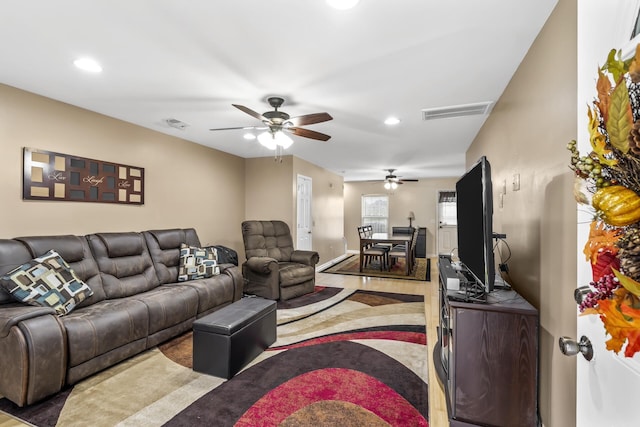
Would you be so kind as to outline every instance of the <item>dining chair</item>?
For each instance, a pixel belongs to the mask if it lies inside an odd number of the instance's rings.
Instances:
[[[363,266],[370,265],[374,258],[379,260],[380,272],[388,268],[389,261],[388,255],[390,248],[387,246],[369,244],[362,248]],[[368,225],[363,226],[359,226],[358,231],[360,238],[370,238],[372,235],[372,226]]]
[[[407,244],[409,245],[409,252],[407,258],[407,246],[404,244],[394,245],[388,253],[389,260],[390,259],[388,268],[391,270],[391,267],[396,263],[398,258],[406,258],[405,262],[407,263],[408,268],[408,272],[411,273],[415,266],[415,251],[418,233],[418,228],[414,229],[410,240]]]

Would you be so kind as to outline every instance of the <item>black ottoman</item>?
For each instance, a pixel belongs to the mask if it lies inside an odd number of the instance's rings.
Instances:
[[[232,377],[245,366],[272,344],[276,341],[276,301],[255,297],[247,297],[197,320],[193,324],[193,370],[228,379]]]

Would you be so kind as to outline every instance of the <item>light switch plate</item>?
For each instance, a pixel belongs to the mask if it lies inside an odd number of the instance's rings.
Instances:
[[[521,174],[517,173],[513,175],[513,180],[512,185],[513,183],[513,191],[519,191],[520,189],[520,175]]]

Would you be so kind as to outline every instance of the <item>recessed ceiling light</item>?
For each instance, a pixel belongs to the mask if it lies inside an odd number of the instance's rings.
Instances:
[[[248,140],[252,140],[256,139],[256,136],[254,134],[250,133],[245,133],[243,136],[244,139]]]
[[[336,9],[343,10],[350,9],[356,6],[359,1],[360,0],[326,0],[328,4],[332,7]]]
[[[98,73],[102,71],[101,65],[96,61],[90,58],[85,57],[83,58],[79,58],[74,61],[74,65],[78,68],[85,71],[91,72]]]
[[[389,117],[383,122],[387,125],[396,125],[400,123],[400,119],[399,119],[396,117]]]

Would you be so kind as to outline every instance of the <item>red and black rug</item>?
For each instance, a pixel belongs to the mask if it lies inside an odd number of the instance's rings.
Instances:
[[[427,355],[423,296],[419,296],[318,287],[314,293],[278,305],[278,341],[232,379],[226,380],[191,371],[192,335],[188,333],[93,376],[41,403],[25,408],[18,408],[6,399],[0,399],[0,410],[27,423],[38,426],[102,425],[175,426],[428,426]]]

